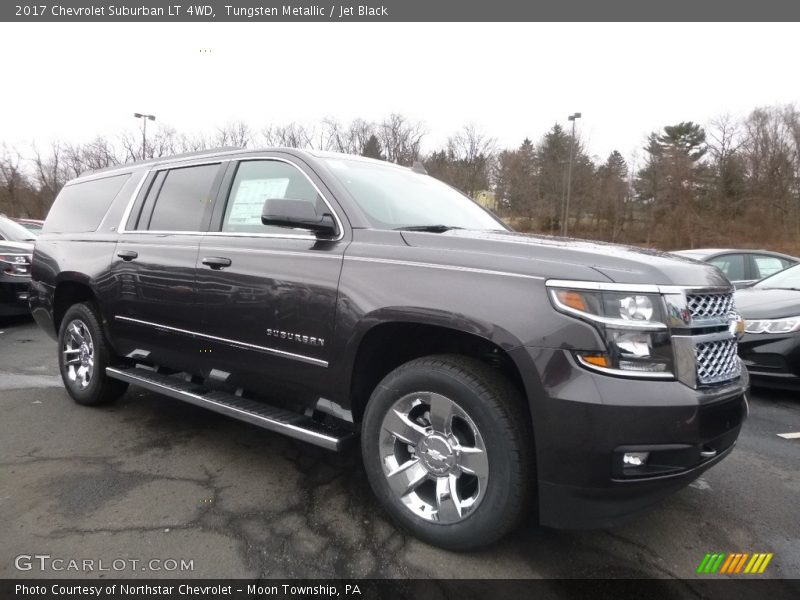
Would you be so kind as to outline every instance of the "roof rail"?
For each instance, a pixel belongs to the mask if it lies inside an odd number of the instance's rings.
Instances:
[[[245,147],[235,146],[224,146],[220,147],[183,153],[127,162],[98,169],[90,169],[81,173],[79,177],[110,171],[117,170],[127,167],[133,167],[152,164],[156,164],[170,160],[185,158],[198,157],[242,150]]]

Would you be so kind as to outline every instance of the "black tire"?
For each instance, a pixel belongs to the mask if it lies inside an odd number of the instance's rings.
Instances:
[[[522,395],[500,372],[477,359],[456,355],[435,355],[414,360],[400,366],[384,378],[374,391],[366,407],[362,430],[362,450],[365,469],[374,493],[388,513],[406,530],[415,536],[434,545],[454,550],[465,550],[487,545],[499,539],[519,524],[532,508],[530,501],[535,482],[532,429],[529,413]],[[488,463],[488,478],[481,499],[469,513],[458,512],[457,522],[441,523],[418,515],[404,503],[390,485],[388,477],[384,470],[387,448],[408,447],[411,462],[430,463],[431,452],[420,442],[413,448],[393,435],[394,446],[387,445],[385,433],[381,447],[381,431],[384,427],[384,418],[390,409],[423,392],[443,396],[466,413],[479,432]],[[434,460],[438,460],[442,453],[434,453]]]
[[[91,303],[85,302],[73,305],[66,311],[61,323],[58,342],[59,368],[67,392],[76,403],[88,406],[95,406],[111,402],[122,396],[128,387],[128,383],[109,378],[105,372],[105,368],[113,364],[114,354],[104,334],[96,307]],[[83,357],[91,358],[92,364],[91,374],[88,378],[81,375],[78,369],[87,367],[82,363],[70,364],[69,360],[75,360],[77,355],[79,361]],[[73,348],[81,348],[80,340],[89,340],[87,347],[91,346],[91,355],[85,355]],[[77,337],[72,334],[73,326],[77,328]],[[67,347],[72,347],[66,352]]]

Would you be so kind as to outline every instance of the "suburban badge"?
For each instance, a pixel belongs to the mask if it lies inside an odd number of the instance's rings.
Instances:
[[[270,328],[266,331],[268,336],[300,343],[307,345],[320,347],[324,346],[325,340],[323,338],[284,331]]]

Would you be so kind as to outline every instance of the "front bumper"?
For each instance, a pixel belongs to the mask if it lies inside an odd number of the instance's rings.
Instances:
[[[747,374],[732,383],[695,390],[677,381],[636,380],[597,374],[579,366],[568,351],[546,348],[520,348],[511,355],[521,368],[529,396],[536,448],[540,524],[560,528],[605,528],[624,522],[686,485],[731,452],[747,413]],[[650,451],[649,468],[623,469],[622,454],[632,451]]]
[[[748,370],[754,386],[761,386],[795,390],[800,388],[800,332],[785,334],[745,334],[739,342],[739,354]]]
[[[0,275],[0,316],[11,316],[29,314],[28,298],[30,281],[27,277],[23,278]]]

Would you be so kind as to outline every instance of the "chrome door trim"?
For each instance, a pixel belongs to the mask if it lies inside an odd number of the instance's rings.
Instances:
[[[147,321],[118,315],[115,315],[114,319],[138,324],[158,329],[189,335],[242,347],[249,349],[256,350],[322,367],[327,368],[329,364],[327,361],[278,349],[210,335]]]
[[[156,167],[148,169],[144,174],[139,184],[129,200],[118,228],[118,233],[122,234],[127,233],[163,235],[202,235],[262,238],[299,239],[327,241],[341,241],[344,236],[344,229],[343,222],[327,197],[301,166],[294,161],[283,158],[263,156],[249,156],[245,158],[226,158],[181,165],[160,164]],[[208,165],[228,163],[233,161],[240,162],[258,161],[268,160],[282,162],[293,166],[305,177],[322,199],[331,212],[338,228],[340,234],[335,238],[320,238],[312,234],[290,234],[231,232],[154,230],[126,230],[125,226],[144,182],[152,172],[157,171]]]

